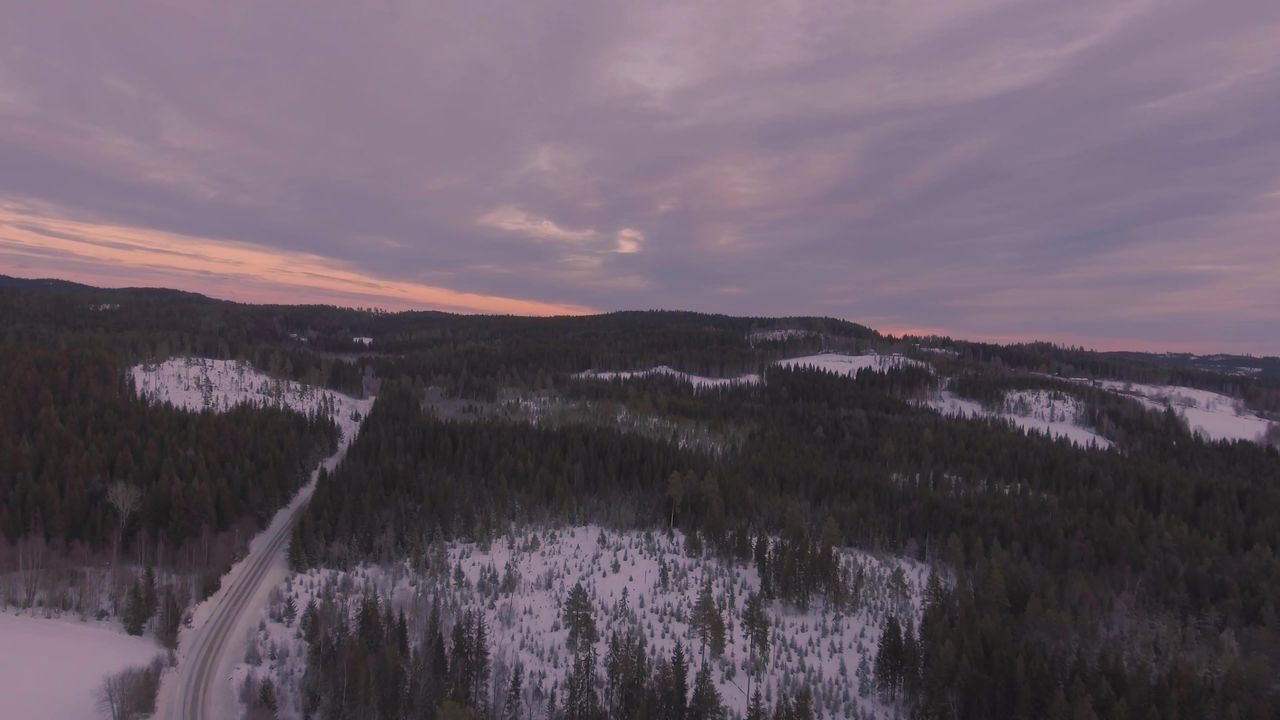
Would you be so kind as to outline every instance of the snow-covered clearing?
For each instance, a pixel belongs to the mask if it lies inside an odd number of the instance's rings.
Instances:
[[[821,334],[813,330],[790,329],[774,329],[772,330],[760,330],[749,333],[747,337],[750,344],[754,345],[760,342],[778,342],[800,338],[816,337]]]
[[[1108,380],[1085,381],[1107,390],[1132,397],[1150,409],[1159,410],[1170,408],[1183,418],[1191,430],[1212,440],[1241,440],[1261,442],[1269,429],[1269,421],[1246,408],[1241,400],[1210,391],[1178,386],[1142,384]]]
[[[1006,394],[1002,407],[998,410],[987,408],[977,401],[960,397],[949,391],[943,390],[937,397],[927,400],[926,404],[944,414],[959,417],[996,417],[1008,420],[1024,430],[1042,433],[1051,437],[1068,439],[1080,446],[1106,448],[1111,447],[1112,443],[1083,424],[1080,419],[1084,416],[1084,403],[1079,399],[1069,395],[1044,390],[1024,391],[1013,391]]]
[[[242,664],[234,671],[238,683],[251,674],[258,679],[271,675],[282,702],[280,718],[296,718],[306,647],[296,622],[287,627],[281,619],[284,599],[293,596],[299,615],[311,599],[323,593],[338,596],[353,613],[365,592],[374,592],[408,617],[410,638],[421,632],[434,599],[439,598],[448,617],[472,608],[484,612],[493,644],[494,686],[504,688],[506,670],[521,662],[526,670],[526,706],[540,710],[553,684],[562,683],[573,661],[566,647],[567,630],[560,621],[561,603],[575,583],[581,582],[590,594],[601,639],[595,648],[603,666],[610,634],[636,629],[645,637],[650,657],[668,656],[678,640],[685,646],[693,668],[700,667],[702,649],[689,628],[690,612],[705,581],[710,580],[728,628],[724,658],[713,661],[714,676],[726,706],[738,717],[745,712],[748,652],[738,618],[746,598],[760,586],[755,565],[687,555],[681,533],[607,531],[595,526],[518,530],[486,547],[456,542],[440,548],[443,573],[423,577],[402,565],[358,568],[350,571],[318,570],[293,576],[284,584],[253,635],[260,665]],[[818,596],[806,612],[775,601],[768,608],[773,630],[764,687],[767,699],[807,683],[824,717],[893,717],[874,692],[871,673],[883,623],[889,614],[918,623],[929,567],[915,561],[849,549],[840,552],[844,566],[864,572],[856,610],[831,608]]]
[[[113,624],[46,619],[0,613],[0,716],[17,720],[90,720],[100,716],[96,707],[96,693],[106,676],[130,667],[148,665],[163,649],[151,640],[127,635]]]
[[[927,363],[897,354],[882,355],[878,354],[850,355],[835,353],[822,353],[820,354],[780,360],[776,364],[783,367],[796,368],[808,368],[826,371],[846,376],[853,377],[861,370],[868,369],[878,372],[886,372],[891,369],[913,366],[928,369],[932,367]]]
[[[747,374],[726,378],[715,378],[696,375],[675,370],[667,366],[659,366],[651,369],[636,371],[600,371],[590,370],[577,374],[581,378],[608,381],[650,377],[656,375],[671,376],[690,383],[697,389],[715,388],[739,384],[755,384],[760,382],[760,376],[755,374]]]
[[[836,353],[819,354],[779,360],[773,364],[781,367],[824,370],[853,378],[859,370],[868,369],[878,372],[885,372],[894,368],[912,366],[930,368],[930,364],[897,354],[885,355],[874,354],[858,355],[848,355]],[[679,371],[667,366],[635,371],[607,371],[589,370],[577,374],[578,378],[608,381],[613,380],[626,380],[661,375],[671,376],[691,383],[697,389],[721,387],[742,384],[747,385],[760,383],[763,379],[757,374],[745,374],[733,377],[715,378],[696,375]]]
[[[352,411],[366,413],[370,402],[349,397],[338,392],[301,383],[270,377],[243,361],[197,358],[172,358],[157,364],[141,364],[133,367],[130,372],[136,390],[142,397],[179,408],[196,412],[207,410],[222,412],[243,404],[249,404],[288,408],[305,414],[320,413],[331,416],[345,431],[353,426]]]

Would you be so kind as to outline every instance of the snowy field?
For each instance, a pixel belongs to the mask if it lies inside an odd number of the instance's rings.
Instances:
[[[1030,391],[1013,391],[1006,394],[1003,406],[999,409],[988,409],[978,402],[960,397],[948,391],[943,391],[935,398],[928,400],[925,404],[944,414],[959,417],[996,417],[1008,420],[1024,430],[1036,432],[1057,438],[1065,438],[1083,447],[1110,448],[1112,443],[1083,424],[1084,402],[1072,396],[1043,390]]]
[[[1159,410],[1170,408],[1183,418],[1191,430],[1212,440],[1241,440],[1261,442],[1270,424],[1267,420],[1246,409],[1242,401],[1219,393],[1180,386],[1154,385],[1104,380],[1091,382],[1098,387],[1134,398],[1150,409]]]
[[[69,620],[55,620],[0,613],[0,717],[15,720],[91,720],[101,716],[96,706],[96,693],[105,677],[131,667],[147,665],[164,650],[152,640],[125,635],[123,631],[109,623],[85,623]]]
[[[162,363],[136,365],[130,371],[136,391],[144,398],[194,412],[206,411],[223,412],[242,404],[288,408],[305,414],[320,413],[332,418],[346,437],[352,437],[361,417],[367,413],[372,401],[358,399],[333,391],[301,383],[269,377],[247,363],[239,361],[197,358],[172,358]]]
[[[754,565],[688,556],[680,533],[609,532],[594,526],[520,531],[484,547],[457,542],[444,547],[446,573],[426,578],[402,566],[361,568],[350,571],[320,570],[293,576],[283,584],[253,637],[255,665],[246,662],[235,669],[236,681],[272,675],[283,704],[280,718],[299,718],[297,703],[306,649],[295,623],[288,628],[280,619],[285,597],[293,597],[299,612],[323,589],[347,599],[353,612],[365,592],[372,590],[407,614],[411,638],[421,631],[433,599],[439,597],[447,614],[455,617],[467,608],[484,611],[493,643],[494,686],[505,687],[504,674],[519,661],[526,670],[526,707],[540,708],[553,684],[562,682],[573,660],[566,647],[567,630],[560,621],[560,607],[569,590],[580,581],[590,592],[601,640],[595,647],[603,665],[610,634],[636,629],[645,637],[650,657],[668,656],[678,640],[691,658],[691,676],[700,665],[701,647],[689,629],[689,614],[705,581],[710,580],[727,625],[727,647],[722,659],[712,660],[716,682],[726,706],[738,717],[746,711],[747,649],[737,618],[748,595],[760,587]],[[844,567],[864,572],[856,610],[833,609],[817,596],[807,611],[794,610],[779,600],[768,607],[773,630],[764,690],[767,700],[802,683],[812,688],[817,707],[826,718],[891,718],[894,714],[876,697],[871,673],[883,623],[889,614],[918,623],[928,566],[903,559],[846,549],[841,554]]]

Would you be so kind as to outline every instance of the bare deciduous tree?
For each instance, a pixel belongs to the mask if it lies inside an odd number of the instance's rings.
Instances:
[[[24,539],[19,539],[17,547],[18,563],[18,574],[21,590],[21,607],[28,608],[34,605],[41,575],[44,569],[45,549],[45,541],[43,535],[37,532]]]
[[[147,716],[154,712],[160,674],[164,665],[160,657],[147,666],[130,668],[105,678],[97,693],[98,707],[109,720],[133,720]]]
[[[117,512],[118,522],[113,555],[113,565],[118,562],[124,531],[130,517],[137,509],[141,496],[141,492],[138,488],[123,481],[116,481],[107,490],[107,501]]]

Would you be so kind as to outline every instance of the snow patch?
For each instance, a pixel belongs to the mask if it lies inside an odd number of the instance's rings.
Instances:
[[[290,409],[305,414],[321,414],[332,418],[346,438],[352,436],[360,418],[367,413],[372,403],[371,399],[358,399],[333,391],[297,382],[269,377],[244,361],[197,358],[172,358],[157,364],[140,364],[130,369],[136,392],[144,398],[194,412],[206,411],[223,412],[244,404]]]
[[[821,335],[818,332],[809,330],[791,329],[775,329],[771,330],[760,330],[749,333],[747,337],[750,344],[754,345],[760,342],[779,342],[791,339],[814,337]]]
[[[990,409],[975,401],[961,397],[949,391],[943,391],[936,397],[926,401],[926,405],[946,415],[958,417],[993,417],[1007,419],[1026,431],[1039,433],[1055,438],[1065,438],[1083,447],[1110,448],[1112,443],[1083,424],[1085,405],[1080,399],[1065,394],[1042,390],[1012,391],[1006,394],[1002,407],[998,410]]]
[[[1160,411],[1171,409],[1183,419],[1191,431],[1212,440],[1242,440],[1262,443],[1271,423],[1266,419],[1247,409],[1241,400],[1210,391],[1180,386],[1143,384],[1109,380],[1088,381],[1100,388],[1134,398],[1149,409]]]

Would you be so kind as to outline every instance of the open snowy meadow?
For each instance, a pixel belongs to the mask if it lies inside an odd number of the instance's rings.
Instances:
[[[163,649],[151,639],[128,636],[114,623],[82,622],[71,619],[50,619],[0,612],[0,717],[15,720],[90,720],[101,716],[97,707],[97,694],[104,677],[131,667],[149,664]]]

